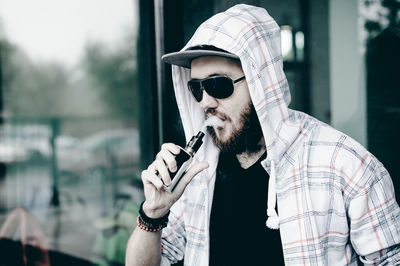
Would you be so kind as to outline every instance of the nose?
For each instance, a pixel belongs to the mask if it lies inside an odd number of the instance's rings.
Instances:
[[[202,109],[206,110],[210,109],[214,109],[217,108],[218,104],[218,100],[215,98],[207,94],[207,93],[204,89],[203,91],[203,96],[201,102],[200,100],[200,105]]]

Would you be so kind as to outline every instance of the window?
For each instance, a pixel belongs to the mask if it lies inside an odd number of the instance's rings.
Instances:
[[[10,261],[23,260],[23,254],[17,252],[22,240],[26,241],[30,249],[37,249],[40,244],[46,248],[42,255],[50,259],[51,265],[60,265],[58,261],[69,264],[124,265],[125,245],[135,224],[139,205],[143,198],[140,176],[140,146],[137,59],[136,52],[138,33],[138,2],[129,0],[118,1],[104,0],[80,1],[76,0],[60,1],[42,0],[34,1],[12,0],[0,0],[0,35],[2,115],[0,131],[0,226],[7,253]],[[32,242],[31,238],[38,238],[40,242]],[[32,256],[28,254],[28,259],[33,260]]]

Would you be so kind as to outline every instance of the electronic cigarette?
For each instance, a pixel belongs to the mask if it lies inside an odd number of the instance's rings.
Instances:
[[[178,170],[174,173],[169,172],[171,180],[171,184],[168,186],[165,185],[163,186],[166,191],[171,192],[173,191],[178,182],[184,174],[190,165],[192,161],[194,156],[202,144],[203,142],[202,140],[205,134],[203,132],[199,131],[197,135],[192,137],[185,147],[186,148],[178,147],[181,149],[180,153],[175,156],[177,167]]]
[[[181,178],[186,172],[186,171],[192,162],[194,156],[201,146],[203,142],[203,138],[205,135],[207,125],[208,126],[223,128],[223,121],[216,116],[212,116],[206,120],[204,124],[202,129],[194,136],[191,139],[184,148],[177,146],[181,149],[180,153],[175,156],[175,158],[177,165],[177,170],[174,174],[168,169],[171,180],[171,184],[169,186],[163,185],[164,190],[171,193]]]

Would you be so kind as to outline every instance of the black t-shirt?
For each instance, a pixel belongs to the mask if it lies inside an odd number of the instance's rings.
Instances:
[[[265,224],[267,217],[266,210],[267,198],[268,174],[261,165],[261,161],[267,157],[265,153],[257,162],[247,169],[241,168],[236,156],[229,156],[221,154],[218,163],[210,223],[210,265],[214,266],[251,265],[284,265],[281,243],[280,239],[279,230],[274,230],[267,228]]]

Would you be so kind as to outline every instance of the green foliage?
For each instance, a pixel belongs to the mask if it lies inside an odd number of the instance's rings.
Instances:
[[[15,116],[36,116],[44,117],[61,115],[59,107],[63,105],[62,98],[58,97],[65,88],[67,88],[68,82],[66,72],[61,65],[53,64],[44,64],[39,67],[28,63],[27,65],[20,65],[17,69],[18,78],[14,79],[10,86],[5,86],[5,107],[6,105]]]
[[[128,45],[113,50],[99,43],[91,43],[86,46],[85,55],[83,59],[84,68],[93,82],[94,86],[100,93],[102,99],[105,99],[114,114],[127,115],[136,117],[138,112],[137,85],[136,61],[134,55],[135,48]]]
[[[0,61],[2,72],[2,80],[4,84],[9,84],[15,77],[15,68],[14,64],[12,64],[11,60],[11,56],[14,52],[15,54],[16,47],[14,46],[10,43],[5,40],[0,40]]]
[[[103,266],[118,264],[124,265],[126,248],[129,238],[135,226],[137,217],[139,214],[140,205],[129,201],[115,217],[106,217],[97,219],[94,224],[96,228],[101,230],[96,236],[93,250],[96,255],[93,259],[94,265]]]
[[[91,43],[86,46],[79,67],[69,68],[60,62],[50,61],[33,61],[18,47],[4,40],[0,40],[1,64],[3,75],[2,87],[5,113],[11,116],[34,117],[58,117],[107,116],[113,115],[122,116],[137,117],[137,106],[136,65],[134,43],[133,38],[129,38],[122,42],[124,47],[118,47],[113,51],[106,46],[98,43]]]
[[[22,50],[6,41],[2,39],[1,44],[3,79],[3,91],[4,107],[5,113],[12,116],[33,117],[41,117],[62,116],[68,103],[63,96],[65,91],[70,87],[69,73],[64,65],[54,62],[33,62],[29,57],[24,54]]]

